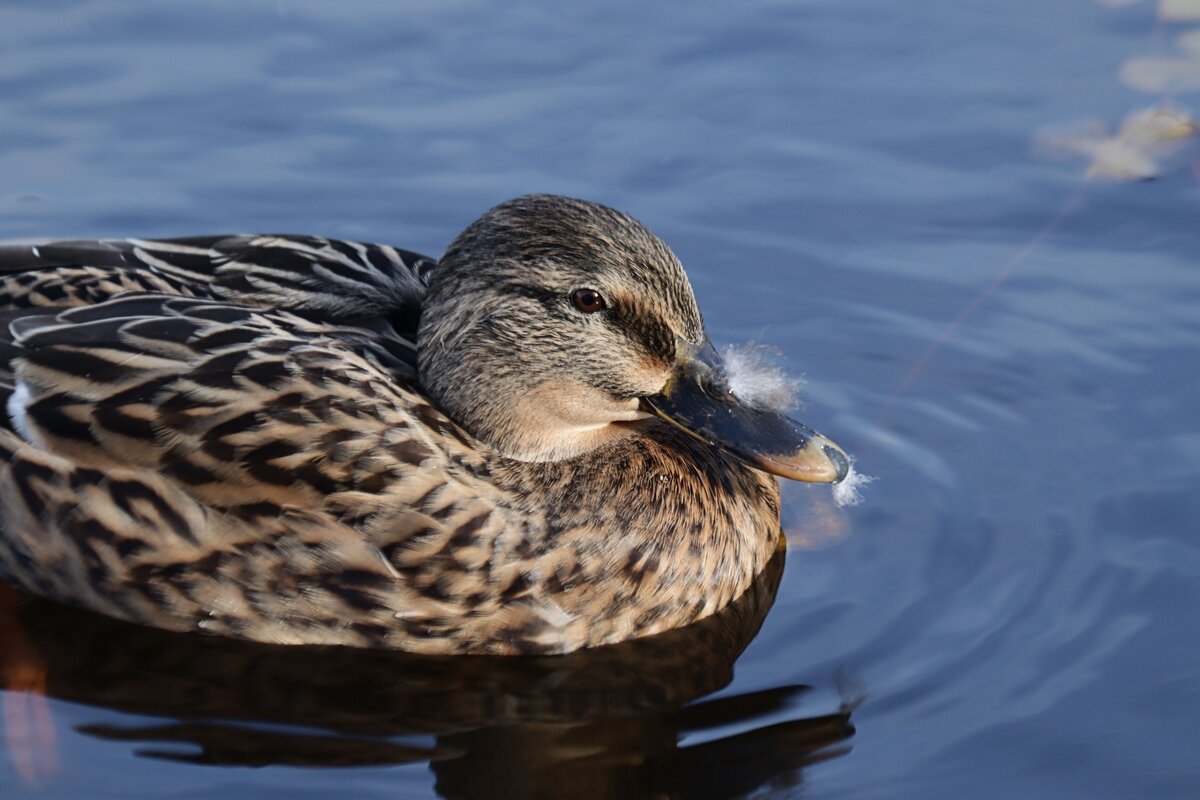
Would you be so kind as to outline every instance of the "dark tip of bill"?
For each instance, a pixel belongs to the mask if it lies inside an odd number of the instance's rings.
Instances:
[[[822,445],[823,451],[835,466],[837,470],[837,476],[833,483],[838,483],[845,479],[848,474],[850,466],[848,459],[845,454],[833,447],[826,445]]]

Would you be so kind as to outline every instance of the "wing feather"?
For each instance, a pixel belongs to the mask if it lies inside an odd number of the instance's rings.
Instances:
[[[61,306],[97,303],[130,291],[177,294],[289,310],[342,321],[383,315],[400,321],[403,332],[413,334],[429,274],[436,266],[435,259],[395,247],[308,236],[278,235],[234,235],[168,239],[82,240],[0,243],[0,307]]]

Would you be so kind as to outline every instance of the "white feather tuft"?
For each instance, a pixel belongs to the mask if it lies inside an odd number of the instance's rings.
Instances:
[[[31,429],[26,411],[32,400],[32,395],[27,385],[23,381],[18,381],[14,390],[8,399],[6,410],[14,428],[19,435],[28,442],[32,442]]]
[[[740,399],[751,406],[779,411],[783,411],[794,407],[802,381],[789,375],[770,361],[779,352],[771,348],[754,344],[740,346],[727,346],[722,354],[731,390]]]
[[[852,462],[847,475],[841,482],[833,485],[832,490],[835,503],[840,507],[854,506],[860,504],[863,500],[861,491],[864,486],[875,481],[875,477],[856,472]]]

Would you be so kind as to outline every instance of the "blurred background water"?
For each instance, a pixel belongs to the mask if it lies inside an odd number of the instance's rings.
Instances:
[[[802,418],[856,454],[860,469],[877,477],[859,507],[837,509],[824,487],[784,486],[790,556],[764,627],[732,668],[758,612],[704,643],[694,679],[671,685],[692,645],[675,641],[565,665],[460,666],[331,656],[312,660],[140,633],[27,609],[28,644],[50,672],[48,706],[17,690],[5,693],[9,759],[0,761],[5,797],[130,798],[661,796],[1159,798],[1200,797],[1200,221],[1200,152],[1188,144],[1156,161],[1157,181],[1084,180],[1089,160],[1128,114],[1163,102],[1194,103],[1200,57],[1176,38],[1200,26],[1200,11],[1186,2],[785,0],[682,4],[625,2],[215,2],[184,4],[7,1],[0,5],[0,237],[160,236],[226,232],[301,232],[386,242],[437,255],[460,229],[494,203],[527,192],[560,192],[632,212],[672,245],[688,269],[714,340],[771,344],[806,382]],[[562,705],[562,682],[605,699]],[[1103,167],[1109,178],[1146,177]]]

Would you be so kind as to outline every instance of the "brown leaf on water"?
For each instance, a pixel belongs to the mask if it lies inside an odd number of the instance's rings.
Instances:
[[[1043,154],[1059,156],[1082,156],[1090,160],[1084,175],[1090,179],[1117,181],[1149,180],[1159,175],[1159,160],[1180,146],[1182,142],[1197,135],[1200,130],[1195,119],[1186,112],[1174,106],[1160,105],[1131,112],[1113,133],[1100,122],[1090,121],[1065,129],[1045,131],[1035,136],[1035,149]]]

